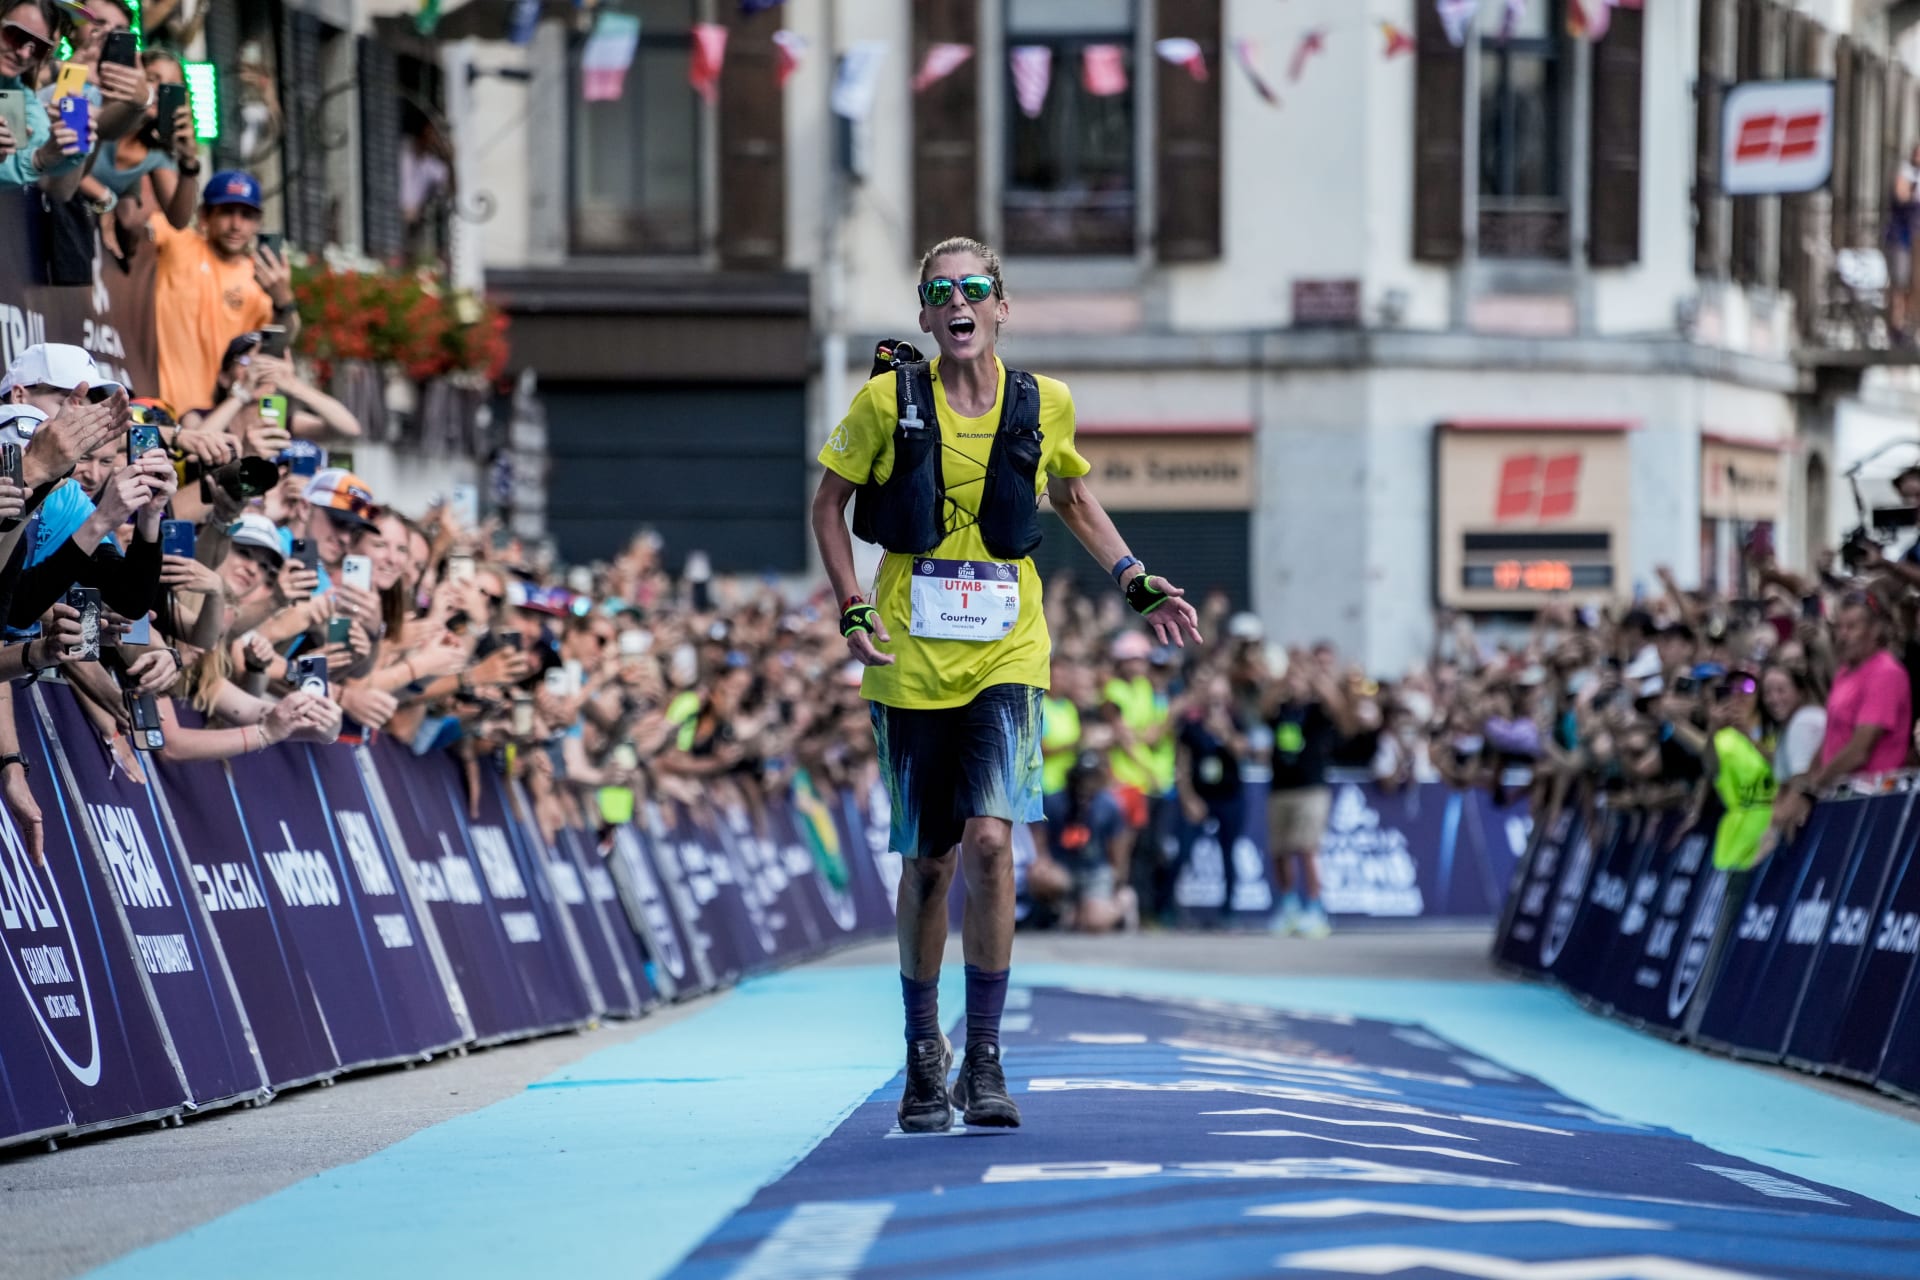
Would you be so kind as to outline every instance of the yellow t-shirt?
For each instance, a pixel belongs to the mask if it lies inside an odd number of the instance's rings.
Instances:
[[[1019,562],[1020,611],[1011,632],[996,641],[927,639],[910,634],[910,568],[914,558],[888,553],[880,565],[872,599],[893,641],[881,649],[896,656],[895,664],[866,668],[861,695],[871,701],[904,708],[933,709],[964,705],[989,686],[1010,683],[1048,689],[1050,650],[1039,575],[1029,557]],[[941,465],[946,492],[945,537],[929,556],[947,560],[991,561],[976,521],[986,466],[1007,390],[1005,367],[995,358],[1000,377],[995,403],[979,418],[962,417],[949,406],[937,359],[932,364],[933,390],[942,441]],[[855,484],[883,481],[892,473],[897,402],[895,375],[888,371],[865,384],[818,456],[823,466]],[[1036,503],[1049,478],[1084,476],[1091,467],[1073,448],[1074,410],[1068,387],[1057,380],[1038,376],[1042,460],[1036,471]]]

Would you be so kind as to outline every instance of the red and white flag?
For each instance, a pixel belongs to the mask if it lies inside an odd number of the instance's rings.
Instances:
[[[1327,33],[1326,28],[1315,28],[1303,33],[1290,59],[1288,77],[1290,82],[1298,83],[1310,59],[1324,52]]]
[[[1116,44],[1097,44],[1086,46],[1083,51],[1082,70],[1083,87],[1091,96],[1114,96],[1126,92],[1129,83],[1123,46]]]
[[[1008,53],[1017,102],[1023,115],[1030,119],[1038,117],[1044,108],[1050,87],[1052,50],[1046,46],[1015,46]]]
[[[950,75],[971,58],[974,46],[966,44],[943,42],[936,42],[929,46],[912,83],[913,92],[918,93]]]
[[[1259,48],[1258,43],[1250,37],[1236,37],[1232,46],[1235,58],[1258,95],[1270,105],[1281,106],[1279,95],[1259,70],[1257,63]]]
[[[1156,40],[1154,47],[1156,55],[1163,60],[1175,66],[1185,67],[1195,81],[1206,81],[1210,75],[1202,50],[1197,41],[1190,38],[1175,37]]]
[[[1437,11],[1450,44],[1457,48],[1462,47],[1479,8],[1481,0],[1436,0]]]
[[[725,26],[713,23],[696,23],[691,27],[692,43],[689,68],[689,83],[710,105],[717,100],[719,79],[724,61],[728,32]]]
[[[1602,40],[1610,28],[1612,10],[1616,7],[1638,9],[1642,7],[1641,0],[1567,0],[1566,23],[1569,35],[1593,41]]]
[[[781,28],[773,33],[772,40],[776,46],[777,56],[776,85],[783,88],[792,75],[799,67],[808,48],[808,40],[801,33]]]

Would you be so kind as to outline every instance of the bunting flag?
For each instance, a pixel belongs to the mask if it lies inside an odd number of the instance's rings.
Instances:
[[[973,46],[959,43],[937,42],[929,45],[912,83],[913,92],[919,93],[950,75],[969,60],[973,53]]]
[[[1481,0],[1435,0],[1438,13],[1449,42],[1456,48],[1462,47],[1480,6]]]
[[[1324,52],[1327,33],[1326,28],[1315,28],[1309,30],[1302,35],[1290,60],[1288,77],[1290,83],[1297,83],[1303,74],[1308,61],[1312,58]]]
[[[1504,0],[1504,9],[1500,33],[1500,38],[1503,42],[1511,39],[1525,20],[1527,11],[1527,0]]]
[[[523,46],[529,44],[533,38],[539,20],[541,8],[540,0],[515,0],[510,13],[508,35],[510,43]]]
[[[1260,72],[1257,65],[1258,43],[1250,37],[1237,37],[1233,42],[1233,51],[1237,62],[1262,100],[1273,106],[1280,106],[1281,102],[1278,94]]]
[[[1037,118],[1044,108],[1050,87],[1052,51],[1048,46],[1015,46],[1010,50],[1009,57],[1017,102],[1023,115],[1030,119]]]
[[[751,15],[779,6],[785,0],[739,0],[739,12],[744,15]]]
[[[880,40],[868,39],[855,42],[840,56],[830,98],[833,113],[856,124],[864,121],[871,111],[878,85],[878,73],[887,51],[887,42]]]
[[[1615,0],[1567,0],[1566,13],[1566,25],[1569,36],[1595,41],[1602,40],[1610,28],[1611,12]]]
[[[441,15],[440,0],[420,0],[414,16],[414,25],[417,32],[424,36],[432,36],[439,23]]]
[[[1175,66],[1185,67],[1195,81],[1204,81],[1209,78],[1209,71],[1202,51],[1197,41],[1189,38],[1177,37],[1157,40],[1154,46],[1156,56]]]
[[[808,40],[799,33],[785,28],[773,32],[772,41],[776,45],[777,55],[776,82],[778,87],[784,87],[792,75],[799,67],[808,48]]]
[[[1117,44],[1097,44],[1084,47],[1082,62],[1082,84],[1088,94],[1098,97],[1115,96],[1126,92],[1129,83],[1123,47]]]
[[[598,15],[591,34],[584,47],[581,58],[583,100],[589,102],[618,100],[623,96],[625,76],[632,63],[640,34],[641,20],[635,15],[602,11]]]
[[[692,43],[689,68],[689,84],[710,104],[716,103],[718,95],[718,84],[724,60],[728,31],[724,25],[713,23],[696,23],[691,27]]]
[[[1384,57],[1389,60],[1398,56],[1413,53],[1417,47],[1410,33],[1390,22],[1380,20],[1377,24],[1385,40]]]

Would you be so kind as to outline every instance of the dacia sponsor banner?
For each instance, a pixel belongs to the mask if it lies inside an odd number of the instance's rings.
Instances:
[[[190,1096],[166,1030],[142,972],[118,900],[92,852],[81,818],[69,804],[52,744],[31,697],[15,693],[14,710],[22,753],[38,765],[29,772],[29,787],[43,818],[45,865],[33,864],[10,815],[0,806],[0,841],[5,847],[0,934],[4,934],[10,978],[26,998],[32,1026],[54,1064],[74,1127],[83,1130],[170,1114],[184,1107]]]
[[[470,794],[455,774],[446,778],[459,818],[458,836],[463,839],[480,873],[482,888],[505,935],[508,949],[541,1026],[552,1028],[584,1024],[597,1014],[588,982],[566,936],[567,924],[561,918],[547,884],[510,834],[503,781],[498,773],[483,761],[478,769],[478,789]]]
[[[1898,787],[1886,795],[1823,800],[1793,841],[1775,849],[1747,873],[1715,870],[1710,851],[1719,810],[1711,802],[1698,814],[1644,815],[1592,809],[1589,797],[1578,794],[1542,822],[1519,868],[1494,946],[1496,963],[1549,978],[1634,1024],[1711,1048],[1870,1082],[1904,1095],[1920,1097],[1920,857],[1916,857],[1915,792]]]
[[[218,943],[209,925],[186,860],[178,854],[161,820],[154,792],[145,779],[146,760],[116,734],[109,747],[82,710],[72,689],[52,684],[31,689],[30,699],[45,715],[68,795],[131,932],[132,950],[169,1033],[196,1107],[259,1095],[267,1084]]]
[[[391,811],[396,848],[436,926],[438,935],[466,1006],[475,1039],[485,1044],[528,1033],[542,1024],[508,954],[504,931],[481,887],[480,876],[464,840],[459,836],[460,804],[454,789],[463,782],[458,764],[442,752],[418,757],[384,736],[367,748]]]
[[[341,1068],[293,932],[265,888],[269,874],[250,849],[225,766],[218,762],[158,764],[163,806],[180,832],[198,894],[218,934],[270,1086],[276,1089],[330,1077]],[[179,721],[187,729],[203,727],[202,717],[183,706]]]
[[[355,748],[344,744],[313,746],[296,744],[292,754],[305,760],[314,786],[320,793],[332,843],[328,850],[347,896],[370,943],[381,988],[405,1027],[400,1040],[411,1052],[435,1052],[469,1040],[472,1031],[452,1001],[446,977],[433,952],[432,918],[423,916],[394,852],[356,761]]]
[[[771,939],[770,959],[785,961],[817,950],[821,936],[809,896],[800,894],[800,878],[811,874],[813,861],[794,845],[783,849],[768,836],[766,815],[753,813],[744,803],[734,802],[720,805],[714,830],[724,853],[732,859],[743,903],[755,930]]]
[[[549,877],[574,922],[583,955],[595,975],[607,1013],[617,1017],[636,1017],[654,1002],[633,931],[627,927],[615,886],[589,831],[569,825],[556,831],[550,844]],[[543,834],[535,823],[524,825],[530,837]]]
[[[1752,1276],[1886,1280],[1913,1276],[1914,1217],[1848,1190],[1783,1174],[1673,1131],[1599,1111],[1418,1024],[1308,1013],[1210,1000],[1150,999],[1046,987],[1014,989],[1002,1038],[1010,1092],[1047,1141],[1043,1154],[1020,1132],[903,1135],[895,1122],[900,1076],[879,1087],[783,1176],[758,1192],[669,1273],[673,1280],[740,1280],[745,1277],[1051,1276],[1454,1276],[1501,1280],[1703,1280]]]
[[[608,864],[632,929],[642,942],[650,984],[667,1000],[682,999],[711,987],[711,976],[697,962],[684,927],[638,827],[623,823],[611,831]]]

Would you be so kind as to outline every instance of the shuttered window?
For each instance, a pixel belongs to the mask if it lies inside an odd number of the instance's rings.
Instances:
[[[1731,272],[1733,279],[1745,285],[1761,282],[1763,250],[1761,227],[1762,197],[1742,196],[1732,201]],[[1741,83],[1758,79],[1761,75],[1764,37],[1761,0],[1737,0],[1736,79]]]
[[[1185,68],[1156,65],[1156,249],[1161,262],[1213,261],[1222,255],[1222,178],[1221,159],[1222,87],[1228,77],[1223,61],[1221,0],[1163,0],[1158,6],[1156,38],[1187,38],[1196,42],[1210,74],[1205,80],[1196,80]]]
[[[288,8],[284,13],[281,36],[281,74],[279,78],[284,131],[283,162],[286,233],[292,243],[317,250],[329,242],[331,205],[327,176],[328,151],[324,96],[327,88],[322,58],[323,44],[333,30],[309,14]]]
[[[1251,514],[1243,510],[1205,510],[1201,511],[1125,511],[1115,517],[1132,553],[1158,574],[1163,573],[1185,590],[1197,607],[1210,591],[1224,591],[1236,609],[1251,609]],[[1032,557],[1042,581],[1049,584],[1064,576],[1072,581],[1077,591],[1099,602],[1116,592],[1113,581],[1050,510],[1042,508],[1043,541]]]
[[[1842,35],[1837,38],[1835,53],[1835,104],[1833,172],[1829,185],[1832,194],[1830,228],[1831,244],[1835,250],[1853,247],[1854,208],[1851,195],[1857,151],[1854,139],[1857,127],[1857,115],[1854,105],[1855,57],[1853,43],[1849,37]]]
[[[916,254],[949,235],[981,236],[978,198],[980,110],[977,65],[970,61],[913,97],[913,229]],[[914,0],[911,68],[919,68],[930,44],[949,42],[979,48],[978,0]]]
[[[618,100],[584,102],[578,80],[578,51],[573,58],[576,81],[572,88],[571,241],[576,252],[658,255],[696,254],[701,248],[701,171],[704,142],[702,104],[688,82],[692,23],[699,17],[695,0],[641,0],[627,8],[641,17],[641,38]],[[727,62],[740,55],[730,46]]]
[[[1643,12],[1636,9],[1615,9],[1609,34],[1594,46],[1592,64],[1589,259],[1595,266],[1624,266],[1638,261],[1640,254],[1641,214]]]
[[[392,50],[373,38],[359,37],[356,48],[361,131],[363,238],[365,252],[379,259],[393,259],[404,253],[406,229],[400,199],[400,164],[401,132],[398,58]]]
[[[1778,281],[1797,301],[1796,317],[1803,334],[1808,334],[1818,305],[1818,259],[1809,243],[1815,224],[1815,194],[1786,196],[1781,200]],[[1821,26],[1808,15],[1795,12],[1786,15],[1786,73],[1789,78],[1812,78],[1818,73],[1823,35]]]
[[[1464,197],[1465,55],[1449,42],[1435,4],[1416,4],[1416,73],[1415,77],[1413,255],[1419,261],[1446,263],[1458,260],[1464,249],[1463,204]]]
[[[720,85],[719,139],[719,249],[722,262],[733,267],[775,269],[783,264],[785,248],[784,90],[777,83],[777,49],[771,37],[782,25],[782,11],[777,8],[742,14],[737,5],[727,4],[729,37]]]

